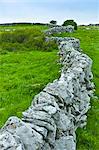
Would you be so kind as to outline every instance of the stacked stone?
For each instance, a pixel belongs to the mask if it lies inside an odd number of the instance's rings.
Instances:
[[[47,35],[51,35],[56,33],[60,33],[60,34],[64,32],[70,32],[68,33],[74,32],[74,26],[70,25],[66,26],[57,26],[44,31],[46,34]]]
[[[44,88],[42,92],[35,96],[33,101],[29,109],[23,112],[23,118],[21,119],[14,117],[10,117],[3,127],[0,131],[0,150],[76,150],[76,136],[75,132],[78,127],[84,127],[86,124],[86,118],[87,118],[86,114],[90,106],[90,97],[92,97],[94,85],[91,81],[93,77],[91,72],[92,60],[86,55],[81,52],[80,53],[79,40],[75,39],[64,40],[59,41],[59,49],[60,61],[62,65],[61,73],[61,77],[50,83]],[[79,51],[77,50],[79,46]]]
[[[65,42],[72,43],[73,48],[77,50],[77,51],[81,51],[80,47],[80,43],[79,39],[77,39],[73,37],[63,37],[65,38],[59,37],[46,37],[45,41],[46,39],[46,42],[53,41],[54,41],[59,45],[64,45]],[[64,42],[63,44],[61,43]]]

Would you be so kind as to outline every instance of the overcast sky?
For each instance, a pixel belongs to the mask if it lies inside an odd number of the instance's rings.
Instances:
[[[0,23],[15,22],[39,22],[46,23],[50,21],[51,20],[57,20],[58,22],[58,24],[62,24],[65,20],[69,19],[73,19],[79,24],[80,24],[99,23],[99,0],[0,0]]]

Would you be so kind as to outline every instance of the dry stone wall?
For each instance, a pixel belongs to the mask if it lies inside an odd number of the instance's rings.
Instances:
[[[51,35],[57,33],[70,32],[68,33],[74,32],[74,26],[70,25],[66,26],[59,26],[53,27],[49,29],[44,31],[46,35]]]
[[[91,81],[93,77],[91,72],[92,60],[85,54],[83,54],[80,48],[80,43],[78,39],[72,38],[59,38],[57,37],[53,39],[56,40],[59,45],[60,62],[62,65],[61,74],[60,78],[53,81],[53,83],[49,83],[39,94],[35,96],[30,107],[23,113],[22,120],[14,116],[9,118],[5,124],[0,131],[0,150],[76,150],[76,136],[75,132],[78,127],[84,127],[86,124],[86,120],[87,118],[86,114],[90,107],[90,98],[93,94],[94,85]]]

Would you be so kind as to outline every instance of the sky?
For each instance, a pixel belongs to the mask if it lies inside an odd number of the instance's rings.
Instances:
[[[20,22],[33,22],[48,23],[52,20],[55,20],[59,23],[57,24],[62,24],[65,20],[69,19],[73,19],[79,24],[86,24],[95,23],[99,23],[99,0],[0,0],[0,23]]]

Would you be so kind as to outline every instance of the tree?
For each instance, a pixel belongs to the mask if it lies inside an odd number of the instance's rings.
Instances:
[[[53,20],[51,20],[50,23],[56,25],[57,23],[57,21]]]
[[[66,20],[63,24],[62,26],[66,26],[70,25],[74,26],[74,29],[77,30],[77,23],[73,20]]]

